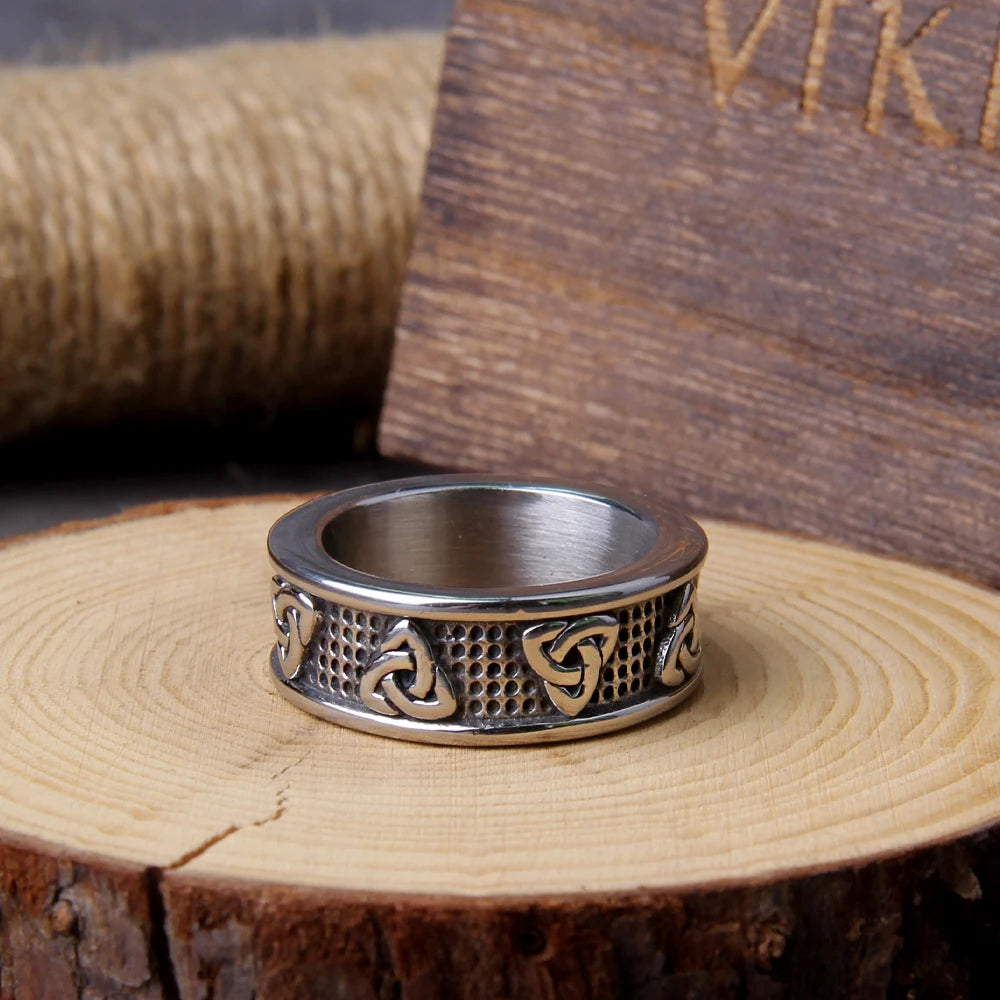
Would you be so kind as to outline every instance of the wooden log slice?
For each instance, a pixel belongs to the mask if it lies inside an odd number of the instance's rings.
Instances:
[[[189,507],[16,541],[0,552],[0,994],[4,999],[82,997],[257,998],[947,996],[995,995],[1000,873],[1000,596],[943,575],[841,548],[710,522],[711,551],[702,589],[706,676],[703,691],[675,712],[641,728],[575,744],[488,750],[414,745],[343,730],[296,710],[274,691],[265,665],[271,634],[265,530],[290,500]]]

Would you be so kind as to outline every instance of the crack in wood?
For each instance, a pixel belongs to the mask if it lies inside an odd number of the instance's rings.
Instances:
[[[166,919],[166,909],[161,884],[163,869],[151,867],[145,870],[145,879],[150,926],[149,939],[149,956],[150,968],[154,977],[158,977],[162,993],[163,1000],[179,1000],[181,996],[176,968],[173,959]]]
[[[208,838],[163,868],[164,871],[173,871],[182,867],[203,854],[212,847],[238,832],[243,826],[232,824],[224,830]]]
[[[264,818],[243,825],[231,824],[220,832],[209,837],[160,870],[165,872],[178,870],[203,854],[210,849],[241,830],[261,827],[277,820],[285,813],[288,787],[286,786],[277,793],[277,804],[275,810]]]
[[[272,781],[284,775],[290,770],[303,763],[310,754],[311,750],[307,750],[296,760],[286,765],[272,775]]]

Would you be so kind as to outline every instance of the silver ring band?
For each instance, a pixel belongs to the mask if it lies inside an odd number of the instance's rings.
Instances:
[[[693,520],[669,507],[607,489],[489,477],[426,476],[360,487],[312,500],[277,520],[267,540],[273,567],[273,608],[277,639],[269,660],[278,689],[296,705],[325,719],[368,732],[427,742],[492,745],[568,739],[598,734],[637,723],[677,705],[692,693],[701,677],[701,648],[696,609],[696,581],[708,550],[704,532]]]

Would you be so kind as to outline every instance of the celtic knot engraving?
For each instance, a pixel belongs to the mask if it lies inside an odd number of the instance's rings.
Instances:
[[[407,618],[397,620],[382,641],[378,651],[361,679],[359,694],[363,702],[371,709],[385,715],[403,714],[419,720],[440,720],[453,714],[458,707],[449,676],[436,667],[427,641],[414,624]]]
[[[276,645],[283,672],[289,680],[294,679],[300,669],[307,646],[315,630],[319,616],[309,595],[294,588],[286,581],[276,576],[273,581],[277,589],[272,598],[277,639]]]
[[[666,687],[676,687],[684,683],[697,672],[702,660],[702,650],[697,611],[697,594],[695,581],[690,581],[683,588],[678,609],[671,615],[657,648],[655,660],[655,675]]]
[[[617,619],[607,615],[596,615],[579,619],[569,624],[564,621],[547,622],[527,628],[522,635],[522,643],[526,659],[537,674],[543,679],[547,693],[555,706],[565,715],[576,716],[590,700],[598,682],[603,665],[610,657],[616,644],[619,627]]]

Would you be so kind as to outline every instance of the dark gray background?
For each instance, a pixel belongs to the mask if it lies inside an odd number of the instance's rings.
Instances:
[[[323,420],[330,423],[329,447],[315,452],[317,457],[290,466],[282,442],[302,417],[247,419],[225,427],[188,424],[56,430],[0,444],[0,536],[20,534],[69,520],[106,516],[141,503],[166,499],[274,492],[330,490],[365,481],[418,471],[416,467],[386,462],[370,452],[360,456],[352,454],[349,420],[330,413],[310,417],[321,433]],[[0,60],[37,63],[116,59],[138,52],[211,43],[233,38],[311,36],[328,31],[358,33],[397,27],[444,28],[453,0],[0,0]]]
[[[451,9],[453,0],[0,0],[0,59],[39,62],[74,60],[82,55],[91,58],[116,57],[143,50],[217,42],[229,38],[313,35],[328,31],[359,33],[393,27],[443,27]]]

